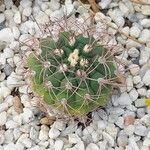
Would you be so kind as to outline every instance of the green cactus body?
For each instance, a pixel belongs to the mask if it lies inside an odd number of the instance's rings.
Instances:
[[[40,47],[42,51],[40,55],[36,55],[32,53],[28,56],[27,63],[30,70],[34,71],[35,74],[31,77],[32,87],[33,91],[39,96],[43,98],[46,103],[54,108],[64,112],[72,116],[83,116],[100,106],[105,106],[109,97],[112,86],[108,81],[115,77],[114,71],[116,69],[113,62],[113,58],[111,54],[107,49],[100,45],[95,41],[93,37],[86,38],[82,35],[72,36],[71,32],[61,32],[59,35],[59,40],[56,42],[50,38],[41,39],[40,43]]]

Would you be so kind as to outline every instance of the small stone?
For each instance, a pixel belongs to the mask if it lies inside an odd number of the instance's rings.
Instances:
[[[1,134],[0,139],[0,145],[2,145],[4,143],[5,139],[4,134],[3,136],[3,132],[0,131],[0,136]]]
[[[15,144],[11,142],[12,143],[7,144],[4,148],[4,150],[16,150],[16,148]]]
[[[34,120],[34,115],[32,111],[28,108],[23,108],[23,114],[22,112],[23,121],[24,123],[28,123]]]
[[[139,41],[142,42],[148,42],[150,39],[150,30],[148,29],[144,29],[144,31],[143,29],[139,38]]]
[[[147,128],[145,126],[141,125],[137,125],[136,124],[134,133],[137,135],[142,136],[146,136],[147,132]]]
[[[117,127],[113,124],[108,124],[106,128],[106,132],[111,136],[114,138],[116,138],[118,132],[118,128],[115,128]]]
[[[45,117],[41,119],[40,122],[41,124],[46,125],[52,125],[54,122],[56,118],[54,117],[49,117],[51,118]]]
[[[147,94],[146,88],[142,87],[144,88],[141,88],[137,89],[137,93],[138,92],[140,96],[146,96],[146,92]]]
[[[13,34],[10,28],[5,28],[1,30],[0,31],[0,41],[8,42],[12,42],[14,39]]]
[[[24,138],[21,142],[23,143],[26,148],[31,148],[33,142],[28,138]]]
[[[22,14],[27,17],[29,17],[30,16],[32,12],[32,8],[30,7],[26,7],[25,9],[24,7]]]
[[[66,126],[64,121],[62,120],[56,120],[53,125],[53,127],[60,130],[60,131],[64,130]]]
[[[118,127],[123,128],[124,124],[124,118],[122,117],[118,117],[118,118],[115,123]]]
[[[43,126],[42,124],[41,129],[39,133],[39,139],[42,141],[44,141],[48,140],[48,134],[49,130],[48,126],[44,125]]]
[[[0,122],[0,126],[6,125],[5,124],[7,120],[7,113],[4,111],[0,113],[0,119],[1,117]]]
[[[140,120],[141,123],[146,126],[150,126],[150,116],[148,115],[144,115]]]
[[[124,125],[127,126],[134,124],[135,118],[133,115],[128,115],[124,117]]]
[[[130,29],[130,35],[135,38],[138,38],[141,32],[141,30],[136,26],[132,26]]]
[[[133,47],[129,49],[128,52],[129,56],[135,58],[139,56],[139,51],[134,47]]]
[[[66,0],[65,3],[64,12],[65,12],[67,16],[71,14],[72,12],[73,14],[74,9],[74,5],[73,5],[71,0]]]
[[[19,11],[17,11],[14,15],[14,21],[16,24],[20,24],[21,22],[21,15]]]
[[[135,102],[135,106],[138,107],[143,107],[147,104],[145,104],[145,100],[143,99],[137,99]]]
[[[102,132],[102,134],[104,138],[109,144],[112,148],[113,147],[115,143],[113,137],[111,137],[108,133],[104,132]]]
[[[4,103],[0,103],[0,114],[2,111],[6,111],[8,108],[8,103],[6,102],[2,102]]]
[[[119,137],[118,135],[117,142],[118,146],[121,147],[126,147],[126,146],[128,143],[128,139],[126,135],[120,135]]]
[[[55,142],[54,149],[57,150],[62,150],[63,148],[64,142],[61,140],[56,140]]]
[[[92,135],[91,135],[94,143],[97,143],[101,138],[101,136],[95,131],[93,131]]]
[[[133,149],[136,150],[140,150],[135,140],[134,136],[131,136],[129,139],[129,145],[131,150]]]
[[[130,135],[129,136],[133,135],[135,129],[134,125],[129,125],[124,128],[124,133],[125,131],[126,135]]]
[[[91,143],[87,145],[86,150],[99,150],[99,148],[96,144],[92,143]]]
[[[50,10],[55,11],[59,9],[60,7],[60,3],[59,2],[55,0],[51,0],[49,4]]]
[[[140,68],[137,64],[131,64],[129,67],[131,74],[134,76],[139,74]]]
[[[138,109],[137,110],[137,116],[138,118],[142,118],[145,114],[145,108],[140,108]]]
[[[11,120],[9,120],[4,124],[6,125],[6,129],[13,129],[18,127],[18,125],[15,121]]]
[[[81,139],[77,136],[79,135],[74,134],[70,134],[68,135],[69,141],[69,143],[71,143],[75,144],[81,141]]]
[[[150,85],[150,70],[147,70],[145,74],[146,75],[144,75],[142,80],[145,85],[148,86]]]
[[[110,4],[112,0],[101,0],[101,2],[99,2],[100,7],[103,9],[107,8],[109,4]]]
[[[11,90],[7,87],[6,86],[2,86],[0,89],[2,89],[0,91],[0,95],[4,98],[5,98],[11,94]]]
[[[36,128],[32,127],[31,127],[30,132],[29,136],[30,134],[30,139],[32,139],[34,141],[38,139],[39,133],[39,132]]]
[[[150,19],[146,18],[141,20],[141,25],[146,28],[149,28],[150,26]]]
[[[143,145],[149,147],[150,147],[150,139],[146,138],[143,142]]]
[[[134,76],[133,79],[133,83],[136,84],[137,84],[141,82],[141,78],[138,74],[137,76]]]
[[[129,95],[132,101],[135,101],[138,97],[138,93],[134,87],[129,93]]]
[[[50,20],[54,21],[58,21],[58,20],[62,19],[64,14],[62,10],[57,10],[53,12],[50,14]]]
[[[60,135],[60,131],[58,129],[52,128],[51,128],[49,132],[49,136],[51,139],[55,139]]]
[[[129,92],[133,87],[133,81],[132,76],[128,76],[126,80],[127,88],[127,92]]]
[[[141,9],[142,14],[149,16],[150,14],[150,6],[144,5],[143,6],[142,4]]]
[[[119,105],[124,105],[122,106],[131,105],[132,102],[128,94],[126,93],[122,93],[120,97],[119,96],[118,101]]]
[[[13,105],[16,112],[19,113],[19,114],[23,112],[23,108],[20,98],[17,96],[16,95],[13,99]]]
[[[121,11],[121,13],[122,11],[124,15],[127,16],[128,15],[130,11],[128,7],[122,2],[119,2],[119,8]]]
[[[49,23],[49,18],[44,12],[40,11],[39,11],[35,18],[37,22],[41,24],[42,23],[43,24],[45,24]]]
[[[20,2],[20,6],[24,7],[22,8],[31,7],[32,5],[32,1],[28,0],[21,0]]]
[[[13,35],[15,39],[19,39],[20,33],[19,29],[17,28],[19,27],[14,27],[16,26],[12,27],[12,29]]]
[[[7,76],[8,76],[12,73],[14,69],[12,68],[13,67],[8,64],[6,64],[4,68],[4,72],[6,75]]]
[[[5,20],[5,15],[2,13],[0,13],[0,23],[3,23]]]
[[[74,147],[78,150],[85,150],[84,142],[82,141],[81,141],[77,143]]]

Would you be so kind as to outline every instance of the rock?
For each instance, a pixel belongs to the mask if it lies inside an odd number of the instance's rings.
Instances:
[[[150,30],[148,29],[144,29],[144,31],[143,29],[139,38],[139,41],[144,42],[148,42],[150,39]]]
[[[133,83],[136,84],[137,84],[141,82],[141,78],[138,74],[137,76],[134,76],[133,79]]]
[[[4,2],[6,9],[10,9],[13,5],[13,4],[12,0],[4,0]]]
[[[63,148],[64,142],[61,140],[56,140],[55,142],[54,149],[57,150],[62,150]]]
[[[15,39],[19,39],[20,33],[19,29],[17,28],[19,27],[14,27],[16,26],[12,27],[12,29],[13,35]]]
[[[110,4],[112,0],[100,0],[102,1],[98,3],[101,8],[103,9],[107,8],[109,4]]]
[[[145,114],[145,108],[140,108],[138,109],[137,110],[137,116],[138,118],[142,118]]]
[[[1,116],[0,122],[0,126],[6,125],[5,124],[7,120],[7,113],[4,111],[0,113],[0,118]]]
[[[74,10],[74,5],[73,5],[71,0],[66,0],[65,3],[64,12],[67,16],[71,14]]]
[[[115,123],[118,127],[123,128],[124,124],[124,118],[122,117],[118,117],[118,118]]]
[[[29,137],[30,135],[30,139],[34,140],[33,141],[37,140],[39,136],[39,132],[35,127],[31,127]]]
[[[60,131],[58,129],[52,128],[51,128],[49,132],[49,136],[51,139],[55,139],[60,135]]]
[[[150,139],[146,138],[143,142],[143,145],[149,147],[150,147]]]
[[[115,143],[113,137],[111,137],[108,133],[104,132],[102,132],[103,138],[108,142],[111,147],[113,147]]]
[[[148,131],[146,127],[142,125],[136,125],[135,128],[134,133],[137,135],[142,136],[146,136],[147,135],[147,131]]]
[[[12,42],[14,39],[13,34],[10,28],[5,28],[1,30],[0,31],[0,41],[8,42]]]
[[[147,70],[145,74],[146,75],[144,75],[142,80],[145,85],[148,86],[150,85],[150,70]]]
[[[146,49],[141,49],[141,51],[139,63],[141,65],[146,64],[148,62],[150,55],[150,49],[147,47],[144,48]],[[144,66],[143,67],[144,69]],[[146,67],[146,66],[145,65],[145,67]]]
[[[59,9],[60,8],[60,4],[59,1],[53,0],[51,0],[49,4],[50,10],[55,11]]]
[[[11,142],[12,143],[7,144],[4,148],[4,150],[16,150],[16,148],[15,144]]]
[[[138,38],[141,32],[141,30],[136,26],[132,26],[130,29],[130,35],[135,38]]]
[[[4,72],[6,75],[7,76],[8,76],[12,73],[14,69],[12,68],[13,67],[8,64],[6,64],[4,68]]]
[[[128,7],[122,2],[119,2],[119,8],[121,11],[122,13],[123,11],[124,16],[128,16],[128,15],[130,11]]]
[[[57,21],[62,19],[64,15],[63,10],[57,10],[53,12],[50,14],[50,17],[51,21]]]
[[[141,123],[146,126],[150,126],[150,116],[148,115],[144,115],[146,116],[143,116],[140,120]]]
[[[46,125],[52,125],[55,121],[56,118],[55,117],[51,117],[47,118],[49,117],[45,117],[41,119],[40,122],[41,124]]]
[[[2,131],[0,131],[0,136],[1,134],[0,139],[0,145],[2,145],[4,143],[5,139],[5,138]]]
[[[37,22],[37,23],[41,24],[45,24],[44,25],[49,23],[50,19],[49,21],[49,17],[44,13],[45,12],[39,11],[35,18]]]
[[[93,131],[92,135],[91,135],[94,143],[96,143],[101,139],[103,138],[95,131]]]
[[[150,14],[150,6],[144,5],[143,6],[142,4],[141,9],[142,14],[149,16]]]
[[[135,118],[133,115],[128,115],[124,117],[124,125],[127,126],[134,124]]]
[[[140,150],[135,140],[134,136],[131,136],[129,139],[129,145],[131,148],[129,149]]]
[[[18,141],[15,145],[17,150],[24,150],[25,148],[24,144],[23,144],[19,142]]]
[[[96,144],[100,147],[100,150],[104,150],[108,149],[108,144],[106,140],[102,141],[100,141]]]
[[[20,5],[24,8],[31,7],[32,5],[32,1],[28,0],[21,0],[20,3]]]
[[[28,108],[23,108],[23,114],[22,112],[23,121],[24,123],[28,123],[34,120],[34,115],[32,111]]]
[[[131,64],[129,67],[131,74],[134,76],[139,74],[140,68],[137,64]]]
[[[86,150],[99,150],[99,148],[96,144],[92,143],[91,143],[87,145]]]
[[[144,88],[141,88],[137,89],[137,93],[138,92],[140,96],[146,96],[146,92],[147,94],[146,88],[142,87]]]
[[[40,147],[37,145],[35,146],[30,148],[29,150],[41,150],[42,147]]]
[[[0,24],[4,22],[5,20],[5,15],[1,13],[0,14]]]
[[[6,42],[2,41],[0,41],[0,50],[1,52],[4,48],[5,50],[6,44]]]
[[[5,123],[6,129],[14,129],[18,127],[19,126],[16,122],[12,120],[9,120]]]
[[[117,139],[117,143],[119,147],[126,147],[126,146],[128,143],[128,139],[126,135],[119,135]]]
[[[106,132],[111,136],[114,138],[116,138],[118,132],[118,128],[115,128],[117,127],[113,124],[108,124],[106,128]]]
[[[129,49],[128,52],[129,56],[135,58],[139,56],[139,51],[134,47],[133,47]]]
[[[53,125],[53,127],[60,130],[60,131],[64,130],[66,126],[64,121],[62,120],[56,120]]]
[[[137,99],[135,102],[135,106],[138,107],[143,107],[147,104],[145,104],[145,100],[143,99]]]
[[[30,16],[32,12],[32,8],[30,7],[26,7],[25,9],[24,7],[22,14],[27,17],[29,17]]]
[[[75,144],[81,141],[81,139],[77,136],[79,135],[74,134],[70,134],[68,135],[69,141],[69,143],[71,143]]]
[[[118,101],[119,105],[121,105],[126,106],[131,105],[132,102],[128,94],[126,93],[122,93],[120,97],[119,96]]]
[[[8,103],[6,102],[2,102],[4,103],[0,103],[0,114],[2,111],[6,111],[8,108]]]
[[[5,86],[1,86],[0,91],[0,96],[3,98],[5,98],[11,94],[11,90],[7,87]]]
[[[29,138],[25,138],[20,142],[23,143],[26,148],[31,148],[31,147],[33,143]]]
[[[21,15],[19,11],[17,11],[14,15],[14,21],[16,24],[20,24],[21,22]]]
[[[85,150],[84,142],[81,141],[77,143],[74,147],[78,150]]]
[[[134,87],[129,93],[129,95],[132,101],[135,101],[138,97],[138,93]]]
[[[125,131],[126,135],[130,136],[133,135],[135,128],[135,126],[133,125],[129,125],[124,128],[124,133]]]
[[[141,25],[146,28],[149,28],[150,26],[150,19],[146,18],[145,18],[141,20]]]
[[[13,142],[14,137],[12,136],[13,134],[12,130],[6,130],[4,133],[5,139],[5,143],[8,143],[6,144]]]
[[[13,131],[14,140],[17,141],[21,135],[23,133],[17,128],[16,127]]]
[[[39,140],[44,141],[48,140],[48,134],[49,130],[48,126],[44,125],[43,126],[42,124],[41,129],[39,133]]]
[[[85,135],[92,134],[92,133],[94,130],[95,129],[91,126],[87,126],[83,131],[83,135]]]
[[[9,48],[5,48],[3,51],[4,53],[4,57],[7,58],[12,58],[14,55],[14,51],[13,50]]]

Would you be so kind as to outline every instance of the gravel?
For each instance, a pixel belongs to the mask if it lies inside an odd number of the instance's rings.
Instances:
[[[91,124],[85,125],[72,120],[69,121],[60,119],[50,121],[36,106],[36,98],[30,96],[31,91],[24,79],[23,74],[24,70],[23,65],[22,53],[28,51],[28,46],[22,46],[20,42],[25,42],[29,39],[35,37],[39,38],[41,36],[41,32],[37,24],[38,23],[43,27],[51,21],[53,22],[53,33],[57,34],[59,29],[55,22],[62,18],[64,15],[68,16],[70,20],[70,24],[74,27],[71,22],[75,19],[75,13],[78,12],[78,20],[82,25],[91,24],[89,6],[88,4],[83,7],[78,1],[65,0],[64,5],[60,4],[58,0],[45,1],[35,0],[35,3],[31,0],[21,0],[18,8],[14,6],[12,0],[4,0],[4,4],[0,5],[0,91],[0,150],[23,150],[27,149],[32,150],[44,150],[48,149],[59,150],[129,150],[149,150],[150,146],[150,115],[150,110],[145,103],[145,98],[150,98],[150,64],[150,43],[150,21],[149,17],[150,13],[150,6],[137,4],[130,1],[119,1],[105,0],[97,1],[102,10],[102,11],[95,14],[96,33],[107,29],[114,37],[112,38],[106,37],[105,41],[111,44],[117,45],[118,57],[116,58],[123,60],[126,68],[123,73],[126,79],[125,86],[119,86],[117,95],[113,94],[105,109],[102,108],[92,112]],[[120,29],[124,35],[117,32],[114,28]],[[105,21],[113,26],[109,27],[104,23]],[[30,40],[27,44],[33,44]],[[99,29],[99,27],[104,27],[104,29]],[[85,18],[88,22],[84,22]]]

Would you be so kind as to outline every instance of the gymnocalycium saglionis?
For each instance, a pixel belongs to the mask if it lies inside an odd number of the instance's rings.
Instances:
[[[44,38],[40,39],[40,44],[41,54],[30,53],[27,59],[27,65],[29,68],[29,70],[33,72],[33,74],[30,80],[31,81],[32,89],[49,107],[49,109],[53,109],[57,111],[61,114],[66,114],[70,116],[77,117],[84,116],[101,106],[105,106],[107,102],[111,92],[112,88],[112,83],[116,77],[115,72],[116,68],[114,64],[114,57],[112,52],[108,49],[99,44],[92,36],[86,37],[82,34],[75,35],[72,31],[63,31],[59,33],[59,37],[57,41],[56,41],[49,37]]]

